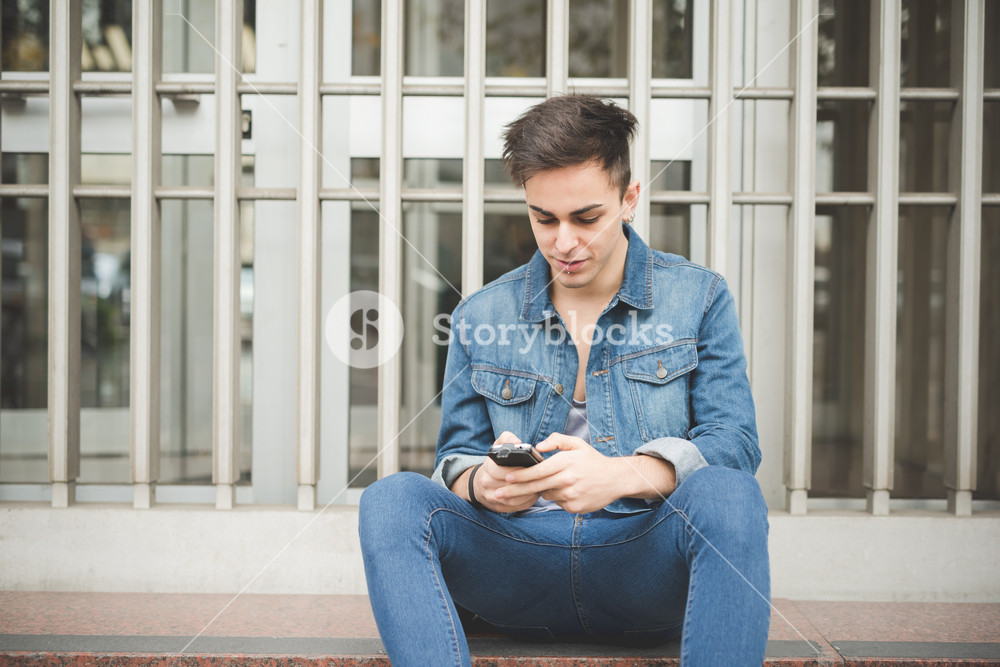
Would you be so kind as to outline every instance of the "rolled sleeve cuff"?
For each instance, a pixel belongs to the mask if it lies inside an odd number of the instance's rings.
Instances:
[[[654,439],[635,450],[635,454],[641,454],[650,455],[669,462],[675,467],[676,486],[679,487],[688,476],[698,470],[709,465],[699,450],[691,441],[674,437]]]
[[[432,480],[450,490],[454,482],[465,470],[483,462],[486,457],[481,455],[453,454],[443,458],[437,466],[432,475]]]

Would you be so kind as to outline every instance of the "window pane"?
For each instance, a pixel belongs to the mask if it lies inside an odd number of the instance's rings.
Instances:
[[[350,397],[349,438],[349,479],[353,488],[365,488],[377,479],[376,459],[378,450],[377,411],[378,368],[351,368],[349,370]],[[365,290],[379,291],[379,217],[377,212],[364,202],[353,202],[351,206],[350,229],[350,292]]]
[[[17,2],[2,2],[2,70],[7,71],[47,71],[49,54],[49,2],[45,0],[24,0]]]
[[[945,494],[943,475],[944,363],[945,323],[945,288],[948,209],[935,207],[901,207],[899,227],[899,297],[897,327],[897,362],[895,462],[893,497],[907,498],[943,498]]]
[[[628,53],[628,7],[624,0],[572,0],[569,9],[569,57],[568,69],[570,77],[626,77]]]
[[[486,49],[486,75],[509,77],[541,77],[545,75],[546,25],[546,9],[544,0],[489,0],[487,4]]]
[[[901,8],[901,87],[947,87],[951,85],[950,58],[950,45],[952,3],[945,0],[903,0]]]
[[[818,105],[816,135],[816,192],[846,191],[851,192],[863,192],[868,190],[867,173],[869,102],[846,101],[828,102],[820,101]]]
[[[378,76],[380,72],[381,22],[381,0],[353,0],[352,59],[352,74],[358,76]]]
[[[175,3],[164,2],[163,33],[163,73],[211,73],[215,71],[215,15],[216,9],[214,0],[179,0]],[[256,72],[256,0],[244,0],[243,16],[244,20],[242,39],[242,72],[251,73]]]
[[[130,317],[130,201],[126,199],[84,199],[79,202],[81,222],[81,349],[80,353],[81,461],[79,481],[83,483],[128,483],[130,479],[129,463]]]
[[[949,190],[949,154],[952,104],[944,102],[901,102],[900,142],[900,192],[945,192]]]
[[[676,205],[654,204],[650,206],[650,228],[648,244],[652,249],[679,255],[686,258],[691,258],[691,205]]]
[[[529,261],[537,248],[531,229],[526,206],[522,204],[495,204],[486,204],[484,218],[484,284],[494,280],[509,271]]]
[[[984,78],[984,87],[988,89],[1000,88],[1000,45],[994,36],[1000,33],[1000,4],[993,2],[986,2],[985,7],[984,35],[990,36],[985,39]]]
[[[868,211],[862,207],[818,208],[816,217],[815,242],[814,351],[811,495],[815,497],[865,497],[862,481],[865,309],[866,237]]]
[[[667,78],[692,79],[693,28],[692,30],[693,2],[686,0],[653,0],[652,61],[651,65],[653,78]]]
[[[979,347],[978,460],[977,470],[978,476],[974,498],[1000,500],[1000,410],[996,410],[1000,402],[1000,262],[996,262],[1000,254],[1000,207],[983,206],[982,237]]]
[[[868,0],[819,0],[817,86],[869,86],[869,74],[870,6]]]
[[[47,395],[48,345],[48,206],[45,198],[19,199],[0,199],[2,222],[2,322],[0,326],[0,341],[2,348],[0,395],[0,482],[48,482]],[[4,183],[43,183],[47,181],[47,154],[7,154],[2,161]]]
[[[411,76],[464,76],[464,6],[461,0],[410,0],[406,3],[405,54],[405,74]]]
[[[81,63],[82,71],[116,72],[131,72],[132,8],[130,0],[118,0],[109,2],[95,3],[84,3],[81,9],[83,45]]]
[[[403,206],[403,231],[406,240],[403,251],[403,302],[399,304],[403,317],[405,332],[402,351],[402,398],[400,448],[402,469],[429,474],[433,471],[434,457],[441,418],[439,393],[443,385],[447,348],[448,317],[461,298],[461,276],[462,212],[460,203],[408,203]],[[435,189],[460,187],[462,176],[462,160],[407,159],[404,164],[404,186],[408,188]]]

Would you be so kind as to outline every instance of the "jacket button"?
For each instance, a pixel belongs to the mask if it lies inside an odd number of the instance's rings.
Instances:
[[[557,395],[561,395],[563,393],[564,389],[563,385],[557,383],[553,388],[555,392]]]
[[[509,387],[505,387],[502,391],[501,395],[502,395],[503,399],[508,400],[512,398],[513,394],[513,393]]]
[[[663,367],[662,362],[660,362],[656,374],[657,378],[662,379],[666,377],[668,373],[664,366]]]

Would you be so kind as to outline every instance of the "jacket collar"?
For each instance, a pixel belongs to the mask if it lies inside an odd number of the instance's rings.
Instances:
[[[618,299],[640,309],[651,309],[653,304],[652,293],[652,276],[653,254],[651,250],[629,225],[623,225],[623,230],[628,242],[623,282],[612,304]],[[527,266],[521,319],[531,322],[543,322],[556,313],[548,293],[548,287],[551,282],[550,266],[540,250],[536,250]]]

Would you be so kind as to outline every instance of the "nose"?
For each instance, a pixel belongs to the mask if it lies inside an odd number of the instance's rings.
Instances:
[[[555,249],[558,254],[565,258],[571,258],[573,251],[576,250],[579,244],[579,239],[573,224],[563,221],[559,221],[557,232],[556,231]]]

